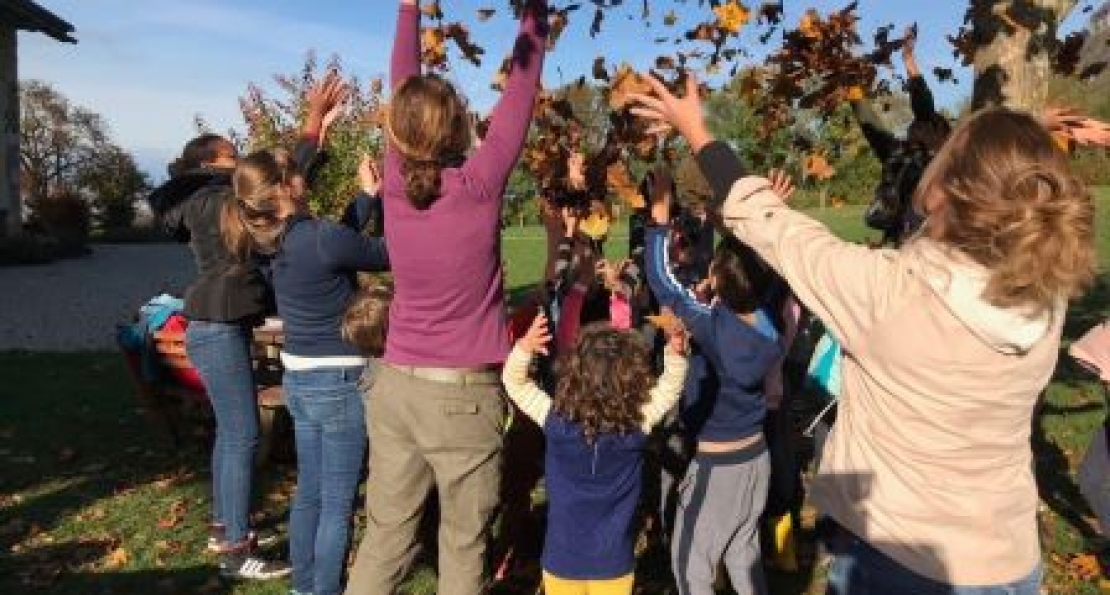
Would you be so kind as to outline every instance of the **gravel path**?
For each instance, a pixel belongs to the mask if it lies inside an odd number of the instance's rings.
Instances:
[[[180,295],[195,275],[195,267],[187,247],[183,245],[166,244],[93,245],[91,256],[66,260],[43,266],[19,267],[0,267],[0,350],[16,349],[62,351],[101,349],[115,349],[115,324],[130,320],[140,306],[153,296],[164,292]]]

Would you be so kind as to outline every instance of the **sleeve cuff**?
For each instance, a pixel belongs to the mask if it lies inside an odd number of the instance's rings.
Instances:
[[[750,219],[763,209],[784,204],[781,198],[772,191],[770,181],[761,177],[749,176],[736,181],[729,192],[722,209],[722,215],[727,227],[729,220]]]

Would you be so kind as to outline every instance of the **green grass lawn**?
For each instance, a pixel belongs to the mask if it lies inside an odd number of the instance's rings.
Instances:
[[[216,580],[213,559],[203,552],[208,506],[207,455],[199,438],[177,447],[151,429],[137,413],[132,388],[120,357],[114,353],[43,354],[4,353],[0,357],[0,582],[2,594],[41,593],[75,595],[203,594],[276,595],[288,592],[288,583],[232,584]],[[1091,434],[1104,416],[1101,394],[1092,380],[1063,357],[1057,377],[1047,392],[1044,408],[1035,425],[1036,458],[1044,505],[1042,515],[1049,593],[1098,594],[1096,583],[1068,578],[1067,556],[1089,550],[1093,533],[1091,516],[1074,483],[1074,470]],[[540,228],[508,228],[503,241],[511,288],[518,289],[536,281],[543,265],[544,240]],[[283,523],[294,475],[289,466],[271,465],[261,472],[258,523]],[[1067,330],[1069,340],[1108,315],[1110,286],[1101,283],[1071,311]],[[861,239],[867,236],[856,207],[814,213],[846,238]],[[821,581],[804,574],[792,579],[775,578],[776,594],[819,593]],[[409,593],[434,593],[434,574],[425,567],[408,584]],[[1104,264],[1110,262],[1110,229],[1099,224],[1099,246]],[[626,230],[617,228],[608,248],[615,257],[625,249]],[[1099,207],[1110,206],[1110,193],[1102,194]]]

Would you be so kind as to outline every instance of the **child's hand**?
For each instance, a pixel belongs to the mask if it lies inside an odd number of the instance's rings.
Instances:
[[[541,354],[548,355],[548,350],[547,346],[550,342],[552,338],[548,321],[545,315],[541,312],[535,318],[526,334],[518,340],[517,345],[523,350],[531,355]]]
[[[564,233],[566,238],[573,238],[577,235],[581,219],[580,215],[573,207],[564,207],[562,210],[562,216]]]
[[[381,190],[382,180],[376,161],[366,154],[364,154],[358,168],[358,176],[361,190],[369,196],[377,196]]]
[[[671,191],[672,187],[670,175],[664,170],[659,170],[653,173],[651,204],[650,204],[652,219],[655,225],[662,226],[669,224],[671,217],[673,197]]]
[[[768,176],[772,186],[772,191],[780,197],[785,202],[789,200],[795,191],[795,187],[792,178],[787,174],[785,170],[777,169],[773,169],[769,171]]]
[[[318,131],[322,130],[326,117],[331,112],[335,111],[346,98],[348,91],[347,86],[336,70],[330,70],[324,78],[313,85],[307,92],[306,97],[307,109],[306,126],[314,128]],[[337,111],[331,118],[333,120],[338,115]]]
[[[567,183],[569,188],[576,191],[580,191],[586,189],[585,161],[585,157],[581,152],[575,151],[569,157],[567,163],[568,176]]]
[[[688,354],[689,350],[689,334],[684,327],[680,324],[668,334],[667,350],[674,354],[684,356]]]

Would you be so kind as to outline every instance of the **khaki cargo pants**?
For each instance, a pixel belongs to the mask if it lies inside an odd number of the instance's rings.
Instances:
[[[366,494],[367,528],[350,577],[346,595],[392,595],[408,574],[417,551],[417,532],[427,496],[433,485],[438,488],[440,510],[438,595],[476,595],[486,590],[489,575],[486,552],[492,522],[498,503],[502,456],[503,432],[509,411],[496,375],[492,381],[446,383],[422,379],[388,365],[380,365],[368,399],[366,411],[370,446],[369,475]]]

